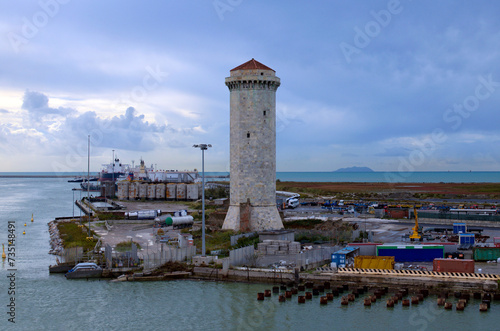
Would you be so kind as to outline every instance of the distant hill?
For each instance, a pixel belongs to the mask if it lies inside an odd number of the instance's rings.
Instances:
[[[354,167],[341,168],[334,171],[335,172],[374,172],[373,170],[367,167],[362,167],[352,166]]]

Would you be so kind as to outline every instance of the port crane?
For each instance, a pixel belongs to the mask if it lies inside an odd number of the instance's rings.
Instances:
[[[422,241],[423,239],[421,230],[419,227],[418,222],[418,218],[416,206],[414,206],[415,225],[412,229],[412,232],[409,237],[411,241]]]

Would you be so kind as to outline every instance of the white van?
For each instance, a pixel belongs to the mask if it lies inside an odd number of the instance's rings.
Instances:
[[[287,208],[291,208],[293,209],[299,206],[299,199],[294,197],[293,197],[286,199],[286,206]]]

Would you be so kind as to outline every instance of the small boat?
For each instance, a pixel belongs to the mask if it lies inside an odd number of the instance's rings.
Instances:
[[[49,273],[66,273],[74,267],[75,267],[75,262],[63,262],[61,263],[59,262],[55,265],[50,265],[49,268]]]
[[[76,177],[72,179],[67,180],[69,181],[67,182],[80,183],[84,181],[85,180],[81,177]]]
[[[78,264],[67,273],[66,272],[65,277],[68,279],[77,279],[96,278],[100,278],[102,274],[103,270],[102,268],[95,263],[88,262],[86,263],[80,263]]]

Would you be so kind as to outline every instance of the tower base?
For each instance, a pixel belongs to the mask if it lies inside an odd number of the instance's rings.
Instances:
[[[285,228],[284,227],[277,208],[275,205],[269,206],[253,206],[248,203],[243,203],[239,205],[230,205],[222,228],[224,230],[230,230],[247,232],[254,231],[276,230]]]

